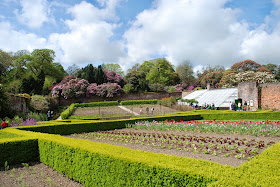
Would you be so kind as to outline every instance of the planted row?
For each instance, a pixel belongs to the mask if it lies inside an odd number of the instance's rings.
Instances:
[[[165,131],[168,130],[191,131],[206,132],[229,133],[238,133],[242,135],[245,134],[257,136],[280,136],[280,121],[226,121],[222,120],[220,121],[212,120],[194,121],[196,120],[190,121],[184,121],[166,120],[164,121],[139,121],[132,124],[126,124],[126,128],[142,129],[149,130],[156,130],[154,131],[161,130]]]
[[[161,133],[153,132],[155,133],[135,132],[120,131],[114,130],[116,131],[102,131],[89,133],[75,134],[72,136],[78,136],[82,138],[111,141],[120,142],[143,145],[157,147],[164,149],[176,149],[180,151],[209,154],[228,157],[234,157],[238,159],[249,159],[257,155],[268,146],[274,144],[274,142],[265,143],[264,141],[256,141],[253,139],[249,140],[245,139],[233,138],[235,139],[227,138],[220,138],[205,136],[207,137],[199,136],[194,136],[178,135],[166,133]]]

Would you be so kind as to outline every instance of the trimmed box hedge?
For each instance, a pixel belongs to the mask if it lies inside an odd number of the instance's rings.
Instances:
[[[121,101],[121,105],[137,105],[152,104],[157,104],[158,100],[156,99],[152,99],[154,100],[133,100]]]
[[[39,161],[38,141],[37,139],[23,138],[11,138],[7,139],[1,139],[0,142],[0,166],[3,166],[6,161],[7,161],[9,165],[23,163],[33,161]]]

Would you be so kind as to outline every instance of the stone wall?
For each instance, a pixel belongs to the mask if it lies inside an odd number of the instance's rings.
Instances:
[[[243,82],[238,85],[238,99],[242,99],[243,104],[246,100],[249,105],[250,107],[250,110],[257,110],[260,106],[259,89],[257,83],[258,82]]]
[[[280,84],[279,82],[277,83],[268,83],[259,85],[261,86],[261,105],[263,109],[278,110],[280,110]]]
[[[126,94],[120,95],[122,96],[118,96],[111,98],[104,98],[95,96],[93,97],[86,97],[66,99],[62,98],[63,97],[58,98],[58,101],[59,105],[69,105],[73,103],[87,103],[91,102],[108,101],[114,101],[121,100],[119,101],[128,100],[145,100],[156,99],[160,99],[173,96],[174,97],[181,97],[183,93],[179,92],[168,93],[162,92],[158,93],[154,92],[146,92],[144,93]]]
[[[29,110],[27,106],[25,98],[22,96],[20,96],[12,94],[8,94],[10,103],[11,105],[12,110],[19,112],[23,112],[25,113],[29,112]]]

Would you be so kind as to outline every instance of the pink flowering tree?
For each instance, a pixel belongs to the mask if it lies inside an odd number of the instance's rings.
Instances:
[[[73,79],[69,76],[65,78],[62,81],[52,89],[52,95],[53,97],[58,96],[62,96],[66,99],[71,98],[84,96],[86,94],[87,88],[89,84],[87,80],[83,79],[78,79],[80,78]]]
[[[104,69],[103,70],[103,71],[105,74],[107,78],[107,81],[110,83],[116,83],[120,85],[122,87],[123,87],[125,83],[122,76],[119,74],[113,71],[108,71]]]
[[[102,97],[113,97],[117,95],[121,95],[123,92],[123,88],[122,90],[121,86],[116,83],[104,83],[100,85],[98,85],[95,83],[88,85],[86,96],[87,94],[88,98],[89,96],[93,96],[96,95]]]

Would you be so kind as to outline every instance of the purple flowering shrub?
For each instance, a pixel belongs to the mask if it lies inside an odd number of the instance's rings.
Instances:
[[[72,79],[65,83],[62,87],[62,91],[61,95],[66,99],[71,98],[84,96],[86,93],[87,88],[89,84],[87,80],[83,79],[75,78],[77,79]]]
[[[21,119],[16,121],[14,120],[12,121],[10,126],[12,127],[21,126],[29,126],[36,125],[37,121],[35,118],[30,118],[32,119],[27,118],[26,120],[23,120],[23,118],[19,118]]]
[[[178,91],[183,91],[183,85],[182,84],[178,84],[174,86],[175,90],[175,91],[180,92]]]
[[[105,74],[107,78],[107,81],[111,83],[116,83],[120,85],[124,84],[124,82],[123,77],[119,74],[113,71],[108,71],[104,69],[103,70],[103,71]]]
[[[87,94],[88,98],[90,96],[96,95],[102,97],[113,97],[117,95],[119,95],[123,93],[123,88],[122,90],[121,86],[116,83],[104,83],[100,85],[96,86],[98,85],[95,83],[88,85],[86,96]]]

